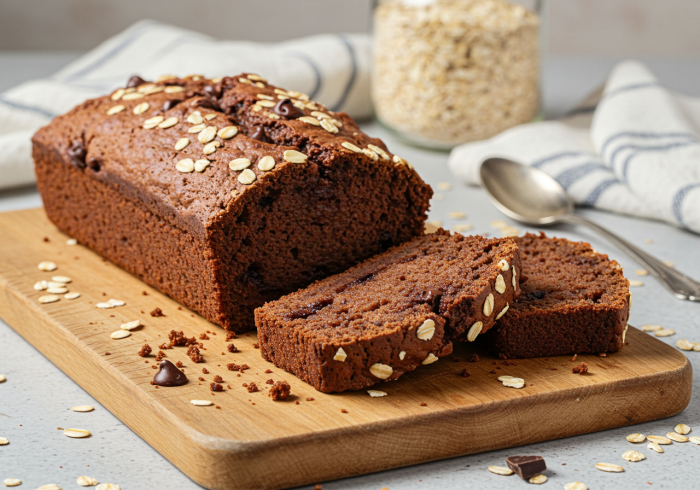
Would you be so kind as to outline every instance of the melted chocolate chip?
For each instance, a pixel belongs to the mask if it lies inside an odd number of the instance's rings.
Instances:
[[[163,112],[167,111],[171,109],[177,105],[182,102],[182,99],[167,99],[163,105],[162,110]]]
[[[295,119],[301,117],[305,115],[305,113],[295,106],[293,104],[290,99],[286,98],[279,101],[274,107],[274,112],[279,115],[285,117],[289,119]]]
[[[163,360],[159,366],[159,370],[154,377],[153,381],[155,385],[162,386],[180,386],[186,384],[188,380],[185,374],[181,371],[171,362],[167,360]]]
[[[209,86],[205,86],[203,90],[206,95],[210,97],[210,98],[217,99],[221,96],[222,92],[222,90],[221,86],[213,85],[207,85]]]
[[[87,153],[86,149],[83,142],[79,140],[74,140],[71,144],[67,151],[70,163],[79,169],[84,169],[86,166],[85,160]]]
[[[130,78],[127,83],[127,88],[135,88],[147,82],[139,76],[135,75],[131,77]]]
[[[289,312],[284,315],[286,319],[291,320],[302,318],[305,319],[314,314],[333,303],[333,298],[325,298],[298,308],[296,310]]]
[[[428,289],[428,290],[421,292],[417,299],[419,303],[427,303],[431,305],[433,311],[439,314],[440,304],[441,298],[443,294],[442,290],[436,289]]]
[[[100,170],[102,165],[102,161],[99,157],[93,156],[91,156],[91,157],[87,159],[87,165],[91,170],[96,171],[96,172]]]
[[[253,131],[253,132],[248,135],[250,138],[255,139],[262,142],[269,143],[271,142],[268,138],[263,127],[261,126],[257,126]]]
[[[202,107],[218,111],[221,111],[221,108],[217,100],[207,97],[202,97],[198,99],[193,105],[197,107]]]

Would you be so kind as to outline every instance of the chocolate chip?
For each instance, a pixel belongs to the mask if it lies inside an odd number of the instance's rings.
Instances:
[[[522,479],[527,480],[533,476],[541,473],[546,470],[546,465],[543,457],[539,456],[511,456],[506,458],[506,462],[509,468],[515,473],[519,475]]]
[[[171,362],[167,360],[163,360],[159,366],[159,370],[154,377],[153,381],[155,385],[164,386],[180,386],[186,384],[188,381],[186,375],[182,372]]]
[[[182,102],[182,99],[167,99],[163,105],[162,110],[163,112],[167,111],[171,109],[177,105]]]
[[[305,115],[305,113],[295,106],[293,104],[289,98],[283,99],[278,102],[273,109],[275,113],[281,116],[285,117],[289,119],[295,119],[301,117]]]
[[[200,97],[194,104],[193,106],[206,108],[218,111],[221,111],[221,108],[217,100],[207,97]]]
[[[259,126],[254,129],[252,133],[248,135],[250,138],[255,139],[259,141],[267,143],[271,143],[266,134],[263,127]]]
[[[205,94],[211,98],[216,99],[217,99],[221,96],[222,92],[222,90],[221,86],[211,85],[207,85],[209,86],[205,86],[203,90]]]
[[[100,170],[102,165],[102,159],[96,156],[89,156],[91,157],[87,159],[87,166],[91,169],[96,172]]]
[[[87,153],[86,149],[83,142],[79,140],[74,140],[71,144],[67,151],[70,163],[79,169],[84,169],[86,166],[85,160]]]
[[[139,76],[135,75],[131,77],[130,78],[127,83],[127,88],[135,88],[147,82]]]

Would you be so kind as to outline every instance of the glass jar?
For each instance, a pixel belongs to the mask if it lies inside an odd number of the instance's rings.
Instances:
[[[425,147],[447,149],[459,144],[490,137],[510,127],[533,120],[539,114],[540,46],[540,1],[532,0],[529,7],[506,0],[383,0],[375,10],[374,23],[374,62],[372,82],[372,96],[378,121],[401,139]]]

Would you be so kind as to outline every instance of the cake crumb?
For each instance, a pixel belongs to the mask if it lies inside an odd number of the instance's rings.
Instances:
[[[147,344],[144,344],[138,353],[139,356],[144,357],[148,356],[152,351],[151,347]]]
[[[214,382],[213,382],[211,383],[210,384],[210,390],[213,392],[219,392],[223,391],[223,389],[222,385]]]
[[[314,486],[314,490],[322,490],[322,486],[321,484],[317,484]]]
[[[488,374],[496,374],[496,370],[492,370],[488,372],[490,373]]]
[[[274,385],[274,380],[272,379],[268,379],[266,382],[266,384],[272,385],[273,383]]]
[[[581,363],[581,364],[572,368],[572,373],[577,374],[581,374],[581,375],[589,373],[588,372],[588,367],[585,363]]]
[[[571,360],[571,362],[575,362],[577,358],[577,354],[574,354],[574,355]]]
[[[249,393],[258,392],[259,390],[256,384],[257,383],[252,382],[247,386],[247,390]]]
[[[604,353],[599,353],[599,356],[602,357],[607,357],[607,353],[603,352]]]
[[[152,369],[158,369],[158,366],[154,365],[150,367],[152,367]]]
[[[227,345],[227,349],[229,353],[233,353],[238,351],[238,348],[232,343],[231,343]]]
[[[237,337],[235,332],[227,331],[226,334],[226,341],[229,341]]]
[[[109,352],[105,352],[105,354],[103,355],[108,356],[112,354]]]
[[[145,296],[149,295],[148,294],[145,290],[143,292],[142,290],[142,295]]]
[[[266,369],[264,373],[267,374],[269,374],[273,372],[271,369]]]
[[[426,402],[422,402],[421,401],[420,406],[427,406],[427,403]]]
[[[209,373],[207,369],[206,368],[202,368],[202,372],[203,374],[207,374]]]
[[[150,312],[150,316],[155,317],[165,317],[165,315],[162,310],[158,307],[157,307],[152,311]]]
[[[206,380],[202,377],[199,377],[198,380],[200,381],[204,381]]]
[[[224,381],[220,375],[215,375],[213,379],[214,382],[220,383]]]
[[[471,358],[470,357],[470,362],[479,362],[480,360],[480,356],[479,358],[478,354],[473,354]]]
[[[279,381],[269,388],[269,395],[273,401],[277,401],[286,399],[290,393],[291,387],[289,383],[285,381]]]
[[[307,396],[306,401],[313,401],[316,400],[312,397],[308,397]]]
[[[463,377],[467,377],[471,376],[471,372],[468,370],[467,369],[463,369],[461,372],[461,376]]]
[[[156,356],[156,361],[160,362],[166,355],[162,350],[159,350],[159,351]]]
[[[208,340],[210,339],[208,335],[205,333],[201,333],[199,337],[200,340]]]
[[[348,413],[349,412],[345,409],[341,409],[340,412],[346,414],[344,413]]]
[[[255,349],[259,349],[260,347],[259,348],[259,343],[254,343],[253,346]]]

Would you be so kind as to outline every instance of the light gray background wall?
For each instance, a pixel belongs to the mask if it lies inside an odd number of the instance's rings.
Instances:
[[[0,0],[0,50],[86,50],[138,20],[145,18],[157,19],[206,33],[218,38],[274,41],[324,32],[368,32],[371,27],[372,0]],[[550,18],[548,52],[553,55],[596,56],[674,56],[690,57],[700,55],[700,0],[549,0]]]

